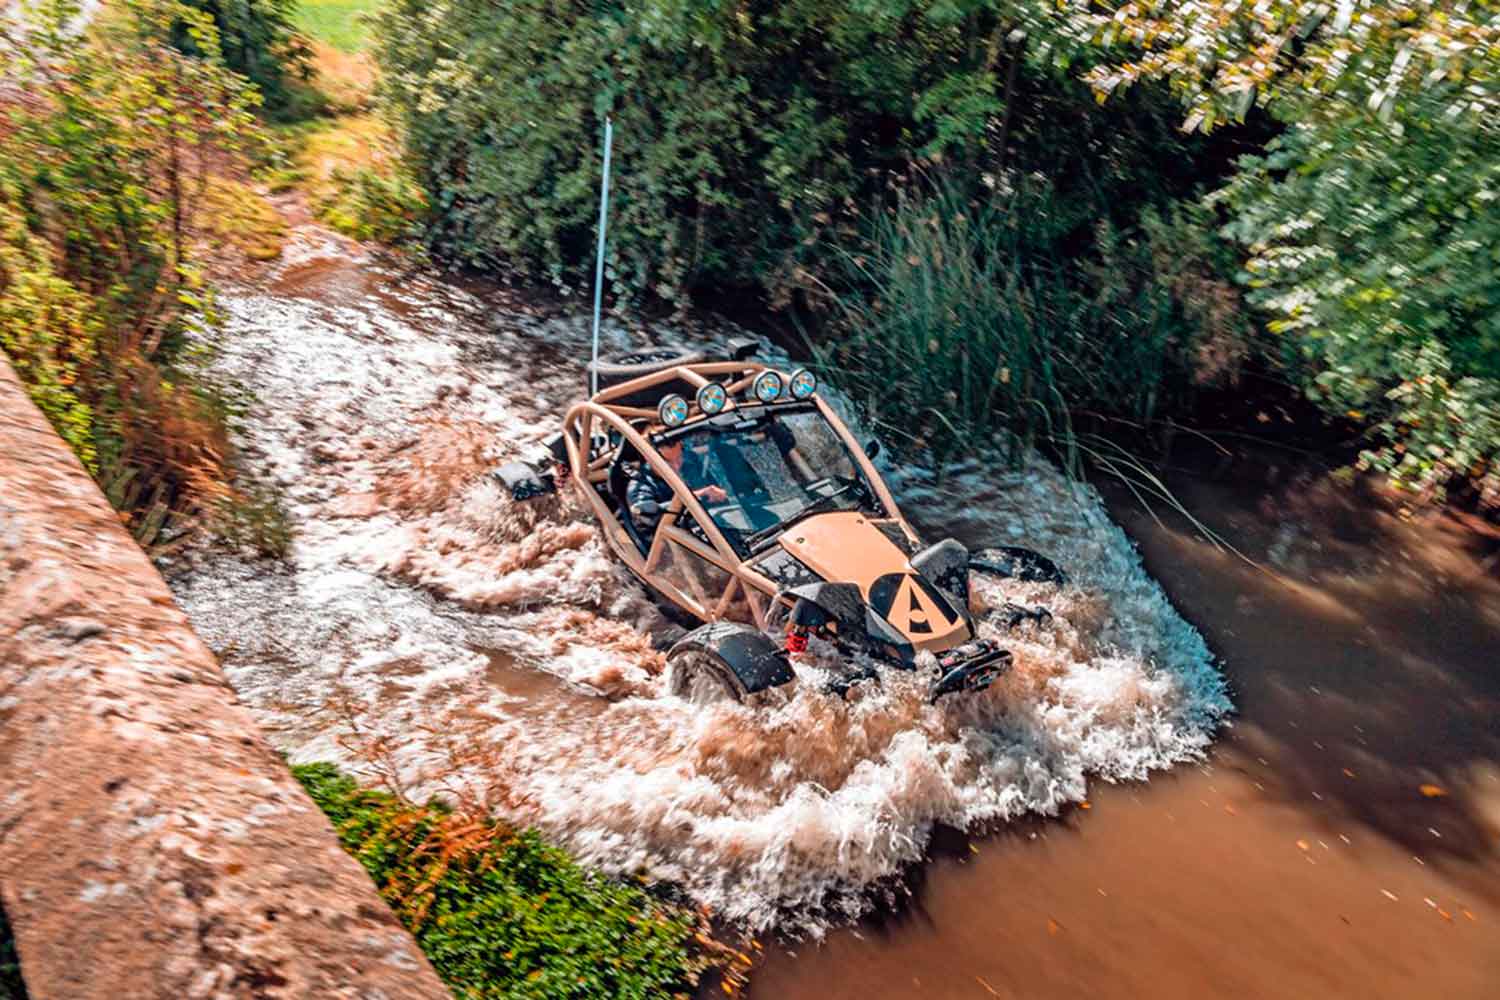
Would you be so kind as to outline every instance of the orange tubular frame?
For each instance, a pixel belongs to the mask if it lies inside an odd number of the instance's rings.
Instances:
[[[757,628],[766,629],[776,600],[789,604],[772,581],[740,558],[684,481],[651,444],[649,437],[662,429],[656,410],[614,402],[646,390],[682,382],[700,389],[714,377],[733,376],[726,386],[730,400],[724,412],[737,407],[736,396],[744,392],[762,371],[776,370],[787,384],[787,374],[758,361],[686,363],[615,385],[572,407],[564,417],[563,432],[570,476],[579,495],[593,510],[613,551],[640,577],[686,611],[705,622],[724,620],[739,593],[743,594]],[[593,449],[597,421],[629,443],[674,492],[647,554],[643,557],[616,515],[607,506],[595,485],[606,481],[616,448]],[[816,392],[811,399],[850,453],[889,516],[914,544],[917,538],[864,450],[832,408]],[[692,570],[687,575],[690,593],[658,572],[671,546],[711,564],[728,574],[729,582],[716,596]],[[675,516],[687,511],[709,539],[710,546],[675,525]],[[684,428],[707,418],[694,407]]]

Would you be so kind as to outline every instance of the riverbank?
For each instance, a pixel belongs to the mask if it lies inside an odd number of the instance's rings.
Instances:
[[[1182,518],[1163,513],[1159,524],[1122,491],[1109,493],[1111,511],[1139,545],[1148,569],[1220,656],[1239,712],[1204,765],[1135,783],[1092,788],[1088,809],[978,837],[949,836],[929,867],[908,909],[831,937],[823,946],[779,949],[755,972],[753,995],[767,997],[991,997],[1487,997],[1500,973],[1500,855],[1500,673],[1500,583],[1496,571],[1500,539],[1491,527],[1442,512],[1408,520],[1327,486],[1310,486],[1263,463],[1223,477],[1171,474],[1167,481],[1189,511],[1258,565],[1215,547]]]

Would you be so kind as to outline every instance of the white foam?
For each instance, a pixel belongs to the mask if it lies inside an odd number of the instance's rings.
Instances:
[[[992,597],[1053,606],[1056,625],[1005,636],[1016,657],[1014,670],[983,695],[926,705],[924,680],[897,673],[842,700],[821,694],[813,662],[793,690],[761,705],[696,708],[664,694],[663,659],[645,632],[675,632],[607,553],[583,512],[562,504],[540,523],[515,515],[483,473],[483,464],[514,454],[555,427],[555,406],[583,387],[581,368],[587,325],[493,314],[480,299],[431,280],[383,277],[366,263],[372,292],[332,304],[241,289],[221,298],[228,320],[214,366],[259,397],[236,436],[255,465],[286,482],[298,537],[285,567],[203,550],[171,582],[201,635],[221,653],[229,679],[283,748],[297,760],[332,759],[369,774],[376,759],[413,795],[464,792],[546,832],[602,868],[675,880],[716,912],[759,929],[774,923],[811,931],[858,913],[880,885],[920,858],[934,823],[962,826],[1054,811],[1085,796],[1088,779],[1134,779],[1201,754],[1230,705],[1201,638],[1172,608],[1093,494],[1037,461],[1017,475],[974,463],[937,489],[912,470],[892,470],[892,482],[907,512],[977,537],[1038,548],[1072,572],[1074,588],[1003,582]],[[547,671],[578,687],[515,685],[531,671]],[[489,650],[515,661],[512,673],[490,671]]]

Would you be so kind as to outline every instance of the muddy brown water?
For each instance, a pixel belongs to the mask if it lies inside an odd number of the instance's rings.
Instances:
[[[1111,506],[1180,610],[1205,633],[1232,683],[1238,718],[1204,763],[1130,785],[1095,785],[1087,807],[985,836],[938,838],[908,905],[816,943],[770,949],[751,982],[753,997],[1500,997],[1500,605],[1500,536],[1448,516],[1410,522],[1319,489],[1272,493],[1258,484],[1222,484],[1180,477],[1171,485],[1189,511],[1260,566],[1215,547],[1181,517],[1152,518],[1127,496],[1113,496]]]

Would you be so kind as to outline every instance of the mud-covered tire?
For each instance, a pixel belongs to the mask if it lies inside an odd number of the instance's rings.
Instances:
[[[668,659],[668,686],[670,694],[693,704],[706,705],[729,701],[743,702],[748,694],[734,672],[722,658],[710,650],[694,648],[678,652]]]
[[[596,374],[599,391],[680,365],[703,362],[708,359],[702,352],[670,347],[655,347],[603,357],[588,364],[587,369],[591,382]],[[692,397],[693,387],[686,383],[671,383],[655,388],[647,393],[632,394],[613,402],[627,406],[654,406],[666,393],[686,391],[688,398]]]
[[[725,700],[744,701],[746,697],[791,683],[795,675],[783,645],[755,627],[741,623],[726,621],[702,625],[683,636],[668,653],[668,689],[672,694],[685,697],[714,694],[713,684],[721,688]],[[701,700],[722,700],[716,697]]]

